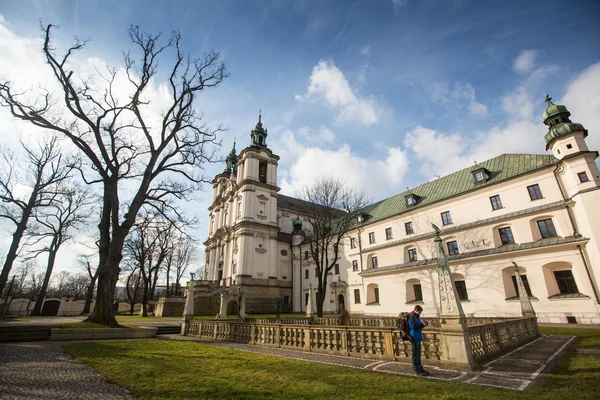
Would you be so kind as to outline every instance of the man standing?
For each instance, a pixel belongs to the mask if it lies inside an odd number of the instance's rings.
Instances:
[[[412,346],[412,361],[414,370],[416,375],[421,376],[429,375],[429,373],[423,369],[421,362],[421,353],[423,337],[422,336],[422,329],[429,324],[426,321],[421,323],[420,315],[424,309],[419,305],[414,306],[414,312],[409,315],[408,322]]]

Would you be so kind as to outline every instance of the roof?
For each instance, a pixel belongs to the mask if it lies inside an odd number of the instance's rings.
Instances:
[[[277,194],[277,207],[293,211],[300,213],[305,212],[305,210],[310,209],[316,205],[307,201],[280,194]],[[319,207],[323,207],[325,206],[317,205]]]
[[[363,211],[371,216],[364,222],[367,224],[431,204],[519,176],[553,165],[557,160],[553,155],[521,154],[505,154],[477,164],[477,168],[484,168],[490,172],[489,176],[485,183],[476,183],[473,174],[473,167],[469,167],[411,189],[366,207]],[[416,206],[408,206],[404,197],[410,194],[417,195],[419,200]]]
[[[555,237],[543,239],[533,242],[505,245],[494,248],[463,253],[446,257],[449,262],[462,259],[499,254],[510,252],[526,250],[565,244],[589,241],[589,238],[578,236],[570,236],[566,237]],[[433,258],[400,264],[391,265],[368,269],[359,273],[362,276],[367,276],[372,274],[403,269],[413,267],[437,264],[437,258]]]

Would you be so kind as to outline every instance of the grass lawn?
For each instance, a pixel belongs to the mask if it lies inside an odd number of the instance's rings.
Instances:
[[[62,329],[100,329],[115,328],[97,323],[83,322],[78,322],[76,323],[64,323],[57,325]],[[121,324],[116,328],[136,328],[139,326],[129,324],[125,325]]]
[[[137,323],[150,322],[173,322],[177,324],[181,322],[181,318],[176,318],[178,317],[173,318],[153,317],[142,317],[133,315],[135,316],[116,316],[117,322],[122,323],[127,322],[125,323],[133,322]]]
[[[288,313],[284,314],[280,314],[280,318],[297,318],[306,317],[306,313]],[[249,314],[247,318],[276,318],[276,314]],[[214,316],[195,316],[194,319],[211,320],[217,319]],[[237,319],[237,315],[228,315],[226,319]]]
[[[487,387],[360,371],[349,368],[292,360],[195,343],[160,340],[94,342],[66,344],[62,346],[67,352],[94,368],[110,381],[129,389],[137,399],[252,399],[279,398],[309,399],[318,398],[357,399],[479,399],[501,398],[505,400],[518,399],[596,399],[600,388],[600,357],[568,355],[561,359],[553,372],[536,385],[530,393],[520,393]],[[570,329],[563,328],[562,334],[581,335],[590,343],[600,339],[600,329]],[[542,332],[547,333],[548,329],[543,327]]]
[[[579,328],[563,327],[554,327],[540,326],[539,329],[541,334],[546,335],[575,335],[576,337],[573,347],[591,349],[589,348],[600,349],[600,329]]]

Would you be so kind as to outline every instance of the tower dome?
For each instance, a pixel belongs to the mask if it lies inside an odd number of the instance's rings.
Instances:
[[[584,137],[587,137],[588,131],[580,124],[571,122],[569,118],[570,114],[566,106],[554,104],[550,96],[546,95],[545,101],[549,104],[541,116],[544,120],[544,124],[548,126],[549,130],[544,139],[546,143],[546,150],[550,149],[551,143],[557,138],[572,133],[580,131],[584,132]]]

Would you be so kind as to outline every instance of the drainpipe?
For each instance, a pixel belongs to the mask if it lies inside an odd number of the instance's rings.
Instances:
[[[560,162],[556,162],[556,167],[553,172],[554,172],[554,176],[558,186],[559,190],[564,201],[568,201],[567,200],[564,190],[560,181],[558,177],[557,173],[561,166]],[[565,205],[566,210],[573,229],[573,236],[577,237],[582,235],[578,234],[578,229],[573,216],[572,211],[569,205]]]
[[[597,304],[600,304],[600,297],[597,290],[591,275],[591,273],[585,256],[583,250],[580,245],[577,245],[577,247],[581,256],[586,272],[596,300]]]

